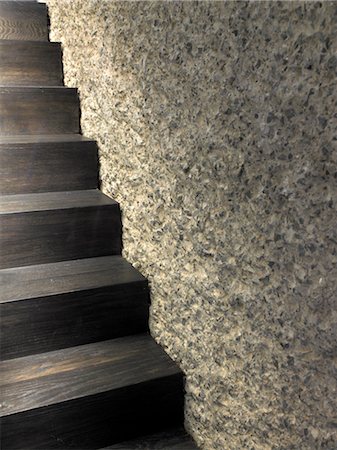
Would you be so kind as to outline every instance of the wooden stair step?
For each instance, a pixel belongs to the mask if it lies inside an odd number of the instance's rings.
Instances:
[[[84,138],[80,135],[62,135],[20,136],[0,137],[0,193],[3,195],[58,191],[64,191],[94,189],[98,187],[98,165],[97,146],[95,142]]]
[[[149,294],[147,280],[121,256],[101,257],[0,270],[0,282],[1,286],[0,301],[1,331],[0,335],[2,360],[74,346],[144,332],[148,329]]]
[[[0,386],[2,397],[1,446],[7,450],[21,449],[24,441],[25,450],[42,450],[60,448],[92,449],[102,447],[143,434],[159,431],[163,424],[167,427],[177,426],[183,419],[183,378],[180,370],[150,337],[146,334],[133,336],[5,361],[0,363]]]
[[[147,280],[121,257],[121,216],[118,204],[98,191],[97,148],[94,142],[80,137],[80,110],[77,90],[62,86],[63,77],[61,47],[48,41],[47,6],[31,1],[0,1],[0,189],[0,281],[2,289],[0,300],[1,333],[0,392],[0,449],[9,450],[96,449],[121,442],[135,444],[131,439],[179,426],[183,423],[183,374],[148,334],[139,334],[148,330],[149,293]],[[189,446],[186,436],[180,435],[179,439],[167,436],[147,439],[152,445],[155,441],[173,446],[185,442]]]
[[[48,41],[48,21],[47,6],[44,4],[31,1],[4,1],[0,0],[0,39],[20,40],[43,41]]]
[[[79,119],[79,102],[77,89],[73,88],[57,87],[6,87],[2,86],[0,89],[0,135],[39,134],[63,134],[65,133],[78,134],[80,130]]]
[[[52,143],[72,142],[76,142],[80,141],[81,142],[89,141],[92,140],[80,134],[59,134],[50,134],[46,135],[44,134],[40,135],[36,134],[32,135],[23,135],[25,134],[14,135],[0,136],[0,144],[36,144],[54,142]]]
[[[8,195],[0,197],[0,240],[1,244],[0,263],[0,268],[16,267],[74,259],[78,259],[116,254],[121,254],[121,221],[119,205],[114,201],[97,190],[79,191]]]
[[[1,196],[0,201],[0,214],[19,213],[25,213],[59,209],[64,210],[75,208],[82,208],[99,206],[116,205],[116,202],[96,189],[91,190],[56,192],[51,192],[35,194],[25,194]]]
[[[62,52],[60,43],[29,41],[0,40],[0,77],[1,85],[6,86],[63,86]]]
[[[198,450],[198,448],[192,439],[183,428],[177,428],[139,438],[133,440],[112,445],[100,450]]]

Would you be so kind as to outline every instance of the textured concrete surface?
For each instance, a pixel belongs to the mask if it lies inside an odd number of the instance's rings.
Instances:
[[[337,326],[336,297],[337,261],[336,202],[337,196],[336,146],[337,2],[117,2],[101,0],[49,0],[53,40],[63,41],[66,84],[80,87],[83,134],[99,140],[102,189],[121,203],[123,214],[125,256],[150,279],[152,288],[151,328],[154,336],[187,373],[186,425],[202,449],[337,449],[336,356]]]

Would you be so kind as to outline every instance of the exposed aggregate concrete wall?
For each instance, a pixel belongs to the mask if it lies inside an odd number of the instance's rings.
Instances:
[[[337,408],[336,357],[337,323],[336,301],[337,257],[336,207],[337,192],[336,149],[337,2],[119,2],[100,0],[48,0],[53,40],[63,41],[66,84],[80,88],[83,133],[99,142],[102,189],[122,204],[124,232],[124,255],[150,279],[152,288],[151,333],[187,373],[186,425],[202,449],[337,449]]]

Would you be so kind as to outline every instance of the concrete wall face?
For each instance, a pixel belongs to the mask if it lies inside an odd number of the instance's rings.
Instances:
[[[336,300],[337,259],[336,206],[337,190],[336,149],[337,2],[116,2],[101,0],[49,0],[52,39],[63,41],[66,84],[80,87],[83,134],[99,140],[102,190],[120,202],[123,210],[124,255],[152,281],[151,329],[154,336],[187,373],[186,425],[203,449],[333,449],[337,447],[336,360],[337,323]]]

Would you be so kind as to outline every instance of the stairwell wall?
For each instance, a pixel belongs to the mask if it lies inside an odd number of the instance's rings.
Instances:
[[[124,255],[150,280],[152,289],[151,332],[187,373],[186,426],[203,449],[334,449],[337,441],[335,356],[337,335],[336,290],[337,238],[336,234],[337,162],[336,139],[337,5],[333,2],[115,2],[103,0],[48,0],[51,19],[51,39],[63,42],[66,84],[80,87],[83,134],[99,141],[102,190],[122,204],[124,233]]]

